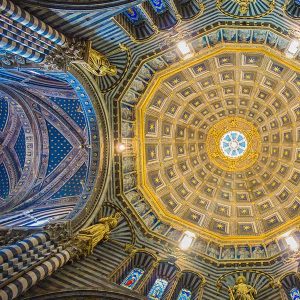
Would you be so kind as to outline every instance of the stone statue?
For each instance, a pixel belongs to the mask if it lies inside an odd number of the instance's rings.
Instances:
[[[118,212],[113,215],[108,217],[102,218],[98,221],[100,222],[96,224],[86,228],[79,231],[77,237],[81,240],[85,240],[89,245],[89,253],[92,253],[95,246],[101,241],[107,239],[112,230],[117,226],[119,221],[122,215]]]
[[[208,255],[214,258],[218,259],[219,258],[220,248],[219,250],[218,246],[211,245],[208,249]]]
[[[154,215],[153,214],[149,214],[145,217],[144,221],[146,226],[151,227],[154,223],[156,219]]]
[[[246,284],[246,278],[243,276],[239,276],[236,281],[236,285],[232,287],[229,287],[229,290],[230,300],[254,300],[257,293],[256,289],[251,286]]]
[[[247,14],[249,10],[249,7],[250,3],[256,1],[254,0],[236,0],[236,1],[240,6],[240,8],[239,9],[241,14]]]

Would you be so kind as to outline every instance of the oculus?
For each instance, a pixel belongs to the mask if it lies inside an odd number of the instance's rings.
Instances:
[[[236,158],[242,156],[245,152],[247,148],[247,140],[246,138],[241,132],[237,131],[230,131],[223,136],[220,142],[220,146],[222,151],[225,156],[232,158]]]
[[[253,124],[242,118],[238,117],[228,117],[223,119],[210,128],[206,142],[207,153],[214,164],[224,170],[229,171],[245,170],[254,164],[257,160],[261,146],[261,140],[260,135],[257,129]]]

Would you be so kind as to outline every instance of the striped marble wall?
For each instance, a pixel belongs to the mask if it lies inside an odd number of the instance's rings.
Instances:
[[[126,288],[120,287],[115,284],[108,281],[109,275],[120,266],[121,263],[129,256],[124,250],[124,244],[114,241],[109,241],[97,246],[94,251],[93,255],[71,265],[69,264],[65,266],[50,277],[39,283],[26,293],[21,299],[31,299],[36,296],[52,293],[65,290],[86,289],[93,289],[102,290],[111,289],[122,292],[129,292]],[[297,269],[297,264],[284,264],[280,262],[270,266],[256,266],[228,267],[224,269],[197,259],[190,257],[182,264],[182,269],[187,270],[191,270],[199,272],[205,277],[207,282],[205,285],[202,300],[214,300],[227,299],[228,295],[224,288],[219,294],[216,287],[216,283],[219,277],[228,272],[238,270],[253,270],[262,271],[278,279],[284,273]],[[155,253],[163,253],[166,249],[161,245],[145,238],[141,239],[137,239],[136,246],[146,249]],[[279,289],[267,287],[257,297],[258,300],[275,300],[280,299]],[[136,299],[143,299],[142,297],[136,296]]]

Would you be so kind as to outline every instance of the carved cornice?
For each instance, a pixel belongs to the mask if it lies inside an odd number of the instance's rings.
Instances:
[[[84,10],[101,10],[114,8],[123,8],[123,7],[136,5],[144,1],[142,0],[129,1],[127,0],[77,0],[79,1],[73,0],[67,0],[63,1],[57,0],[53,0],[49,1],[45,0],[29,0],[25,2],[27,3],[45,7],[50,8],[69,11]],[[16,1],[20,4],[21,1]]]

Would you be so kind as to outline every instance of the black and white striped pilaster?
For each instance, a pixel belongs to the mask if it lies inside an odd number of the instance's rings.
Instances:
[[[46,233],[37,233],[23,240],[12,245],[6,247],[0,250],[0,265],[9,260],[13,258],[17,257],[21,254],[24,253],[30,249],[34,248],[36,246],[40,245],[44,243],[50,239],[48,234]]]
[[[17,279],[0,290],[0,300],[10,300],[14,299],[19,296],[39,281],[50,275],[69,261],[70,257],[70,252],[64,250],[59,253],[57,253],[46,261],[41,264]]]

